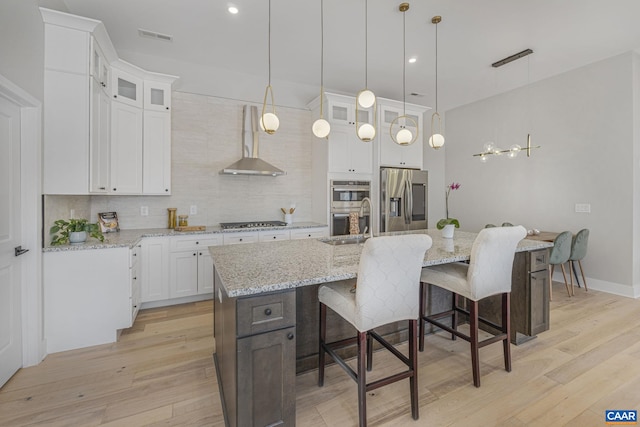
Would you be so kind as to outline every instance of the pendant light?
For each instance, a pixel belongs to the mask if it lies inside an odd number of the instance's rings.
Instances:
[[[442,134],[442,122],[438,110],[438,30],[437,28],[442,19],[442,16],[434,16],[431,21],[435,26],[435,78],[435,99],[436,111],[432,114],[431,123],[431,136],[429,139],[429,144],[432,148],[437,150],[444,145],[445,140]],[[435,130],[437,125],[437,131]]]
[[[356,123],[356,133],[359,139],[365,142],[370,142],[375,138],[376,132],[375,125],[367,122],[360,125],[359,118],[360,107],[366,109],[373,109],[371,116],[374,119],[372,120],[375,124],[375,119],[377,107],[377,102],[375,94],[368,88],[368,0],[365,0],[365,88],[359,92],[356,98],[356,115],[355,119]]]
[[[324,16],[323,11],[324,10],[323,5],[324,0],[321,0],[321,71],[320,100],[320,118],[315,121],[312,126],[312,131],[315,136],[319,138],[327,138],[330,132],[330,125],[328,121],[324,119],[323,114],[324,90],[323,85],[324,63],[324,25],[323,20]]]
[[[279,126],[279,120],[276,114],[272,88],[271,83],[271,0],[269,0],[268,7],[269,8],[268,15],[268,84],[265,90],[261,116],[259,123],[262,130],[269,134],[274,134],[277,130]],[[270,94],[271,108],[271,112],[267,112],[267,98]]]
[[[415,120],[406,115],[406,89],[405,85],[406,81],[406,19],[406,11],[409,10],[409,3],[401,3],[399,9],[403,14],[403,115],[396,117],[392,122],[390,126],[390,134],[392,139],[396,144],[405,146],[413,144],[416,140],[418,135],[418,125]],[[415,136],[406,126],[408,121],[413,122],[413,126],[416,130]]]

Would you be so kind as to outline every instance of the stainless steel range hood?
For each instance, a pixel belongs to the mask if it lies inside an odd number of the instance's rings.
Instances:
[[[219,174],[238,175],[279,176],[287,173],[278,168],[259,158],[258,121],[258,116],[257,107],[245,105],[243,108],[242,141],[242,149],[243,157],[234,163],[221,170]],[[249,121],[251,125],[251,129],[247,129],[247,122]]]

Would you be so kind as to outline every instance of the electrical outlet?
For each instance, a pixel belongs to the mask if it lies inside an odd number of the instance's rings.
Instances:
[[[143,216],[148,216],[149,212],[148,211],[148,206],[141,206],[140,209],[140,215]]]
[[[575,212],[578,213],[590,213],[591,211],[591,205],[587,203],[582,203],[584,204],[575,204]]]
[[[197,215],[197,205],[191,205],[190,208],[190,215]]]

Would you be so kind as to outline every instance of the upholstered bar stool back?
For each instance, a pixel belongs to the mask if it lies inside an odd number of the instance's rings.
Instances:
[[[571,251],[569,259],[570,266],[573,271],[579,286],[579,282],[575,267],[573,263],[574,261],[578,262],[580,268],[581,274],[585,288],[585,291],[588,291],[587,285],[581,261],[587,254],[587,250],[589,235],[589,229],[583,229],[576,233],[573,237],[571,247]],[[572,294],[573,292],[573,286],[572,288]],[[569,273],[571,276],[571,271]]]
[[[417,321],[419,313],[419,296],[420,276],[425,253],[433,242],[428,235],[418,234],[378,237],[367,240],[361,254],[355,292],[351,292],[352,282],[335,282],[320,286],[318,296],[320,304],[319,369],[318,385],[322,387],[324,380],[325,351],[358,383],[359,420],[360,426],[366,426],[366,393],[377,388],[402,379],[410,378],[412,417],[418,420],[417,351]],[[366,361],[371,359],[371,338],[375,339],[407,365],[407,370],[368,384],[366,382],[366,371],[371,365],[365,366]],[[406,357],[372,330],[379,326],[402,320],[409,320],[409,356]],[[332,343],[326,343],[326,307],[330,308],[347,321],[357,330],[357,337]],[[353,371],[337,354],[334,350],[357,342],[358,353],[357,360],[357,372]]]
[[[554,240],[554,246],[551,248],[549,258],[549,296],[552,301],[552,279],[555,266],[560,264],[566,289],[569,296],[571,296],[572,292],[567,281],[566,273],[563,265],[568,262],[571,254],[572,234],[570,231],[566,231],[559,234]],[[570,275],[571,283],[571,288],[573,288],[573,282]]]
[[[421,277],[421,302],[425,299],[427,283],[453,292],[453,302],[451,310],[426,316],[424,305],[421,306],[420,337],[420,350],[424,349],[424,320],[451,333],[453,339],[459,337],[469,342],[471,346],[473,380],[476,387],[480,387],[478,349],[493,342],[503,341],[505,365],[507,371],[511,371],[510,340],[510,297],[514,256],[518,242],[526,236],[526,230],[522,226],[486,228],[480,231],[473,244],[469,264],[457,263],[440,265],[424,268]],[[479,316],[478,309],[478,301],[489,296],[502,294],[502,323],[498,325]],[[501,332],[481,342],[478,341],[478,330],[479,322],[486,323]],[[463,313],[469,316],[470,329],[469,336],[457,330],[458,313]],[[468,300],[468,310],[459,305],[459,295]],[[451,317],[451,326],[446,325],[437,320],[443,317]]]

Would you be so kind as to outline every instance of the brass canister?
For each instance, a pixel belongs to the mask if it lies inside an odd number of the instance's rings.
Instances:
[[[171,229],[175,229],[176,225],[176,214],[177,208],[168,208],[168,228]]]

